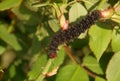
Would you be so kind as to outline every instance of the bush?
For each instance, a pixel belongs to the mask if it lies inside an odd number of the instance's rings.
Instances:
[[[4,0],[0,2],[0,55],[1,61],[0,80],[5,81],[62,81],[119,81],[120,71],[119,73],[120,67],[119,63],[120,61],[120,15],[119,11],[120,7],[120,1],[114,0],[85,0],[38,0]],[[92,25],[90,29],[82,34],[71,42],[66,44],[68,45],[63,44],[59,46],[59,50],[57,52],[57,57],[52,59],[48,57],[48,46],[50,42],[52,37],[56,34],[56,32],[62,31],[63,27],[69,23],[69,27],[70,26],[80,20],[85,17],[85,15],[94,10],[105,10],[109,8],[107,7],[111,7],[114,11],[109,11],[109,13],[114,13],[109,16],[95,23],[97,24]]]

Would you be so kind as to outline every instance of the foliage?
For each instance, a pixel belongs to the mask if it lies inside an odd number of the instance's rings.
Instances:
[[[5,81],[119,81],[120,71],[120,64],[119,66],[120,58],[120,20],[120,11],[119,13],[120,5],[120,1],[116,0],[8,0],[2,0],[0,3],[0,60],[1,64],[0,69],[0,80]],[[68,19],[70,25],[74,24],[78,20],[85,17],[86,14],[96,9],[102,10],[108,8],[109,6],[113,7],[115,11],[113,15],[107,19],[99,21],[95,24],[86,32],[82,34],[78,38],[74,39],[71,43],[70,42],[66,48],[65,45],[60,45],[56,59],[51,59],[47,57],[48,52],[47,48],[50,41],[53,35],[57,32],[63,27]],[[73,54],[71,58],[66,54]],[[65,49],[70,49],[70,51]]]

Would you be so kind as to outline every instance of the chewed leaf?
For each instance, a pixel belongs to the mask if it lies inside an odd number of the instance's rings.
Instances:
[[[59,48],[59,51],[56,53],[58,53],[56,58],[54,60],[54,64],[51,66],[49,71],[51,71],[56,68],[60,66],[64,61],[66,53],[62,44]]]
[[[33,80],[37,78],[45,67],[46,62],[47,64],[47,59],[46,54],[42,54],[44,55],[40,56],[34,64],[31,71],[28,73],[29,78],[27,79],[32,80]]]

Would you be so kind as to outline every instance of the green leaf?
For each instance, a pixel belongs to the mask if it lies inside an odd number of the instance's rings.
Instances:
[[[49,25],[54,32],[57,32],[60,28],[59,24],[58,26],[58,21],[56,19],[52,19],[48,21]]]
[[[16,50],[21,50],[21,48],[20,44],[19,44],[17,39],[15,35],[13,34],[8,33],[6,26],[7,25],[0,24],[0,38],[6,42],[6,43],[10,45]]]
[[[0,11],[6,10],[11,8],[19,6],[22,1],[23,0],[2,0],[4,1],[0,2]]]
[[[112,30],[110,29],[111,27],[111,25],[104,23],[100,22],[96,24],[91,27],[89,31],[90,39],[89,43],[90,47],[97,59],[98,62],[104,52],[107,48],[109,44],[110,43]]]
[[[41,51],[39,50],[42,50],[42,46],[40,45],[43,44],[39,41],[37,36],[35,35],[34,35],[31,48],[30,50],[30,54],[35,55],[33,54],[37,54]],[[42,37],[42,36],[41,35],[41,37]],[[43,48],[44,48],[44,47],[43,46]]]
[[[45,69],[45,66],[47,62],[47,59],[46,54],[44,54],[38,58],[34,64],[31,71],[28,73],[29,80],[34,80],[39,76],[43,69]]]
[[[22,24],[26,24],[26,27],[30,27],[28,28],[30,31],[31,27],[33,31],[34,28],[35,29],[36,25],[37,27],[40,19],[40,16],[42,15],[38,15],[38,14],[34,12],[29,10],[24,4],[21,4],[21,5],[10,10],[17,16],[17,18],[20,20],[22,20]],[[33,29],[32,27],[34,26],[34,27]],[[21,25],[21,24],[20,23],[20,25]]]
[[[60,49],[60,51],[58,53],[57,57],[52,59],[49,59],[45,66],[45,68],[43,68],[43,69],[36,80],[37,81],[43,81],[43,78],[44,80],[46,73],[49,77],[49,73],[50,73],[56,69],[59,68],[59,67],[63,62],[65,54],[65,51],[63,49],[65,48]],[[43,61],[43,60],[42,59],[42,61]]]
[[[107,81],[105,79],[97,76],[96,78],[95,76],[95,81]]]
[[[10,68],[9,73],[11,78],[15,77],[16,73],[16,69],[15,65],[12,65]]]
[[[74,3],[70,9],[69,14],[69,20],[70,22],[74,22],[79,18],[86,15],[87,14],[87,10],[82,6],[84,5],[80,5],[82,4],[76,2],[75,5]]]
[[[120,50],[118,53],[114,54],[114,55],[111,59],[109,63],[107,68],[106,75],[107,81],[119,81],[120,79]]]
[[[62,44],[60,47],[59,45],[59,51],[57,52],[57,56],[54,60],[54,64],[50,67],[50,71],[56,68],[57,67],[59,67],[64,61],[66,53]]]
[[[119,30],[120,30],[118,26],[117,25],[113,31],[112,36],[112,40],[111,45],[114,52],[120,51],[120,34]]]
[[[98,64],[97,60],[95,60],[97,59],[92,56],[89,55],[85,57],[83,61],[83,64],[82,65],[86,67],[93,72],[97,74],[101,74],[101,75],[105,73],[103,72],[101,66],[100,68],[100,64]]]
[[[1,54],[5,51],[5,47],[4,47],[0,45],[0,54]]]
[[[89,80],[88,76],[85,70],[78,65],[68,65],[66,66],[61,69],[60,70],[55,81],[89,81]]]
[[[67,0],[61,0],[64,2],[62,3],[67,3],[69,1]]]
[[[97,4],[98,6],[98,1],[100,0],[85,0],[85,4],[86,8],[90,10],[96,7]]]

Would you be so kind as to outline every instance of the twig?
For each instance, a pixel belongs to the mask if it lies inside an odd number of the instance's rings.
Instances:
[[[65,47],[64,45],[65,50],[67,54],[73,62],[80,65],[80,67],[82,67],[88,74],[89,75],[94,78],[96,77],[96,74],[95,74],[88,69],[86,67],[82,66],[83,65],[78,62],[77,61],[72,55],[72,54],[66,45]]]
[[[67,54],[74,63],[79,64],[75,58],[73,57],[71,52],[70,51],[67,46],[64,46],[64,48]]]

